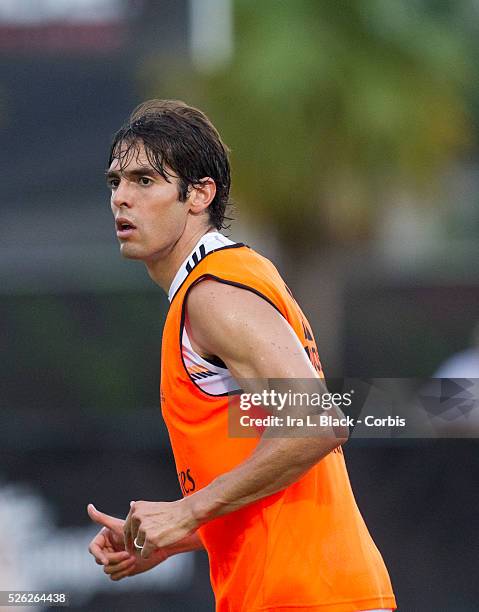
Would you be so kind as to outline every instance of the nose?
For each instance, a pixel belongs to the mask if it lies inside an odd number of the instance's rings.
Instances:
[[[130,208],[132,204],[131,199],[131,193],[128,187],[128,183],[126,180],[122,179],[116,189],[112,193],[111,198],[111,202],[112,208],[119,208],[123,207]]]

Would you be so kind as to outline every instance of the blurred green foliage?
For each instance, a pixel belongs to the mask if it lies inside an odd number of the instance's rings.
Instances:
[[[159,292],[120,292],[114,293],[39,295],[3,295],[0,303],[1,327],[5,355],[9,356],[2,365],[2,394],[0,400],[0,408],[14,407],[41,410],[65,408],[65,410],[110,410],[117,412],[124,410],[158,405],[158,386],[156,382],[159,376],[161,335],[167,308],[167,299]]]
[[[464,3],[442,2],[435,7],[431,3],[408,0],[235,0],[235,54],[232,64],[217,74],[189,73],[170,62],[170,77],[165,87],[164,74],[165,62],[151,62],[145,72],[150,96],[180,97],[208,111],[232,150],[235,199],[252,212],[254,219],[274,226],[284,246],[292,245],[298,253],[298,235],[306,249],[320,240],[322,245],[360,240],[371,235],[377,210],[392,192],[402,188],[412,193],[431,195],[436,186],[435,179],[447,163],[464,147],[471,144],[471,120],[467,108],[466,97],[473,75],[467,39],[453,23],[452,16],[464,8]]]

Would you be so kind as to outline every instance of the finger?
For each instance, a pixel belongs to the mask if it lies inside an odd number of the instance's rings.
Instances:
[[[110,579],[114,581],[117,581],[122,579],[130,575],[131,569],[131,568],[128,569],[123,571],[116,574],[114,574],[110,575]]]
[[[104,539],[100,539],[97,535],[90,544],[88,548],[89,552],[93,555],[97,563],[104,565],[108,563],[108,560],[102,548],[104,544]]]
[[[108,528],[116,532],[120,529],[121,531],[121,520],[117,518],[99,511],[95,507],[91,502],[87,507],[87,511],[89,516],[91,520],[100,525]]]
[[[113,575],[131,568],[135,565],[136,561],[129,558],[119,563],[113,565],[109,565],[104,567],[104,572],[109,575]]]
[[[118,552],[106,553],[105,555],[107,559],[107,565],[114,565],[119,563],[127,559],[135,560],[135,556],[125,551],[120,551]]]
[[[131,509],[127,517],[123,528],[124,540],[125,549],[133,554],[135,550],[133,543],[134,538],[132,538],[132,527],[131,523],[132,519],[131,517],[132,511]]]
[[[132,546],[132,552],[137,553],[139,552],[135,544],[135,541],[138,546],[142,547],[145,540],[146,534],[141,528],[141,519],[134,515],[135,509],[134,502],[131,502],[131,508],[130,512],[131,516],[130,521],[130,532],[129,536],[131,540]]]
[[[146,534],[144,530],[140,527],[133,542],[134,543],[135,551],[135,555],[140,555],[146,539]]]
[[[108,564],[108,560],[106,557],[102,556],[95,556],[95,563],[99,565],[106,565]]]
[[[156,547],[149,539],[146,539],[144,543],[143,547],[141,551],[141,557],[144,559],[148,559],[153,551],[157,549],[157,545]]]

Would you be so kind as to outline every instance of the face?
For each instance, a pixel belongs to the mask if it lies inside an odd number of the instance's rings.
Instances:
[[[179,202],[178,178],[170,178],[170,182],[166,181],[149,163],[143,145],[138,147],[138,154],[132,155],[127,165],[120,169],[120,160],[114,159],[107,173],[107,183],[111,191],[111,207],[115,220],[121,254],[128,258],[149,261],[160,259],[169,253],[184,232],[188,214],[188,202]]]

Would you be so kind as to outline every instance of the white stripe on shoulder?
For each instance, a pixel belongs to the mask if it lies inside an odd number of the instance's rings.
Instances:
[[[184,326],[182,336],[182,347],[181,347],[184,364],[190,377],[199,388],[210,395],[217,396],[240,390],[238,383],[231,375],[228,369],[215,365],[204,359],[197,353],[193,349],[185,327]]]
[[[171,303],[174,296],[185,279],[194,267],[209,253],[217,249],[235,244],[235,243],[217,231],[207,233],[203,235],[181,265],[174,278],[168,292],[168,298]]]

